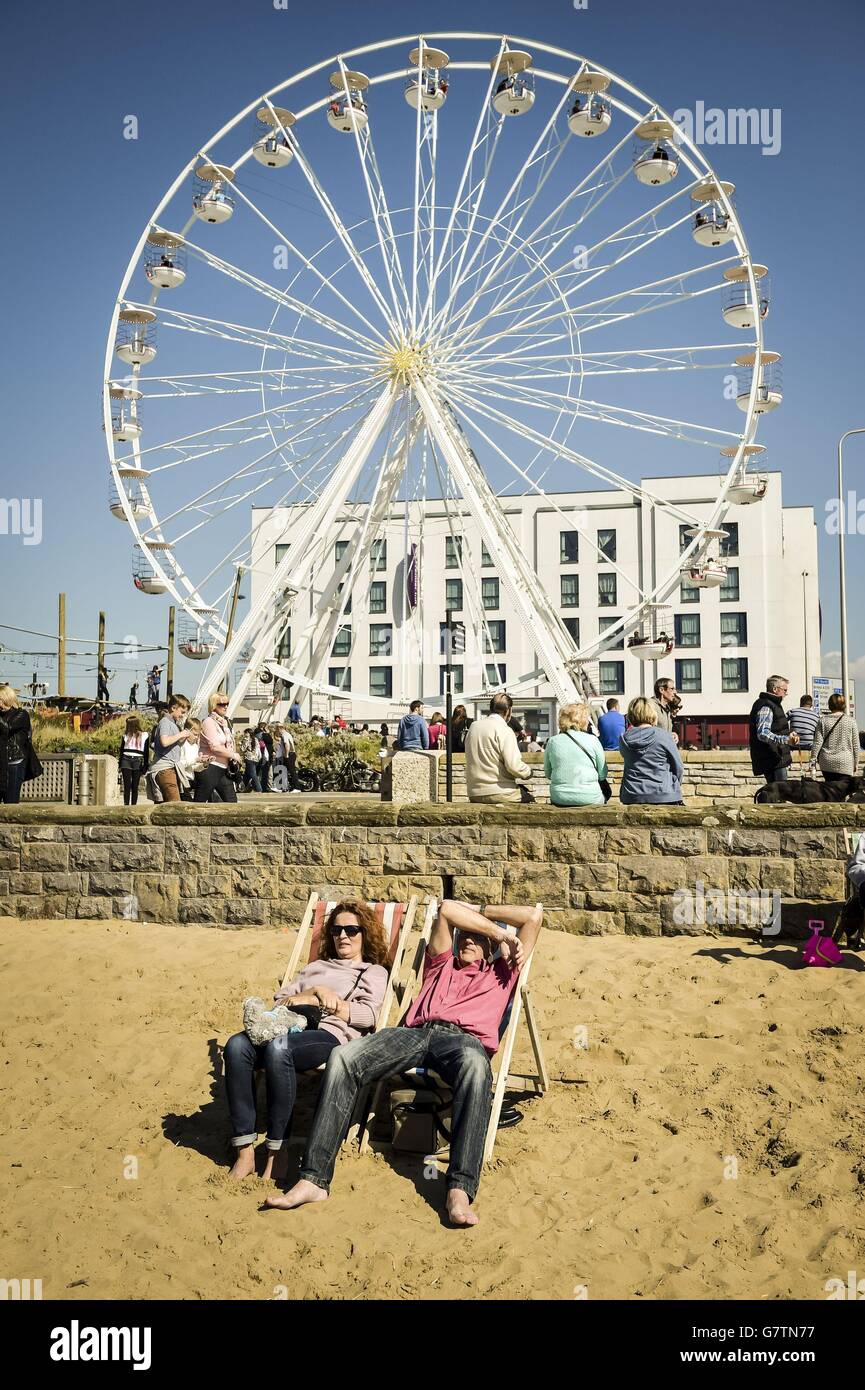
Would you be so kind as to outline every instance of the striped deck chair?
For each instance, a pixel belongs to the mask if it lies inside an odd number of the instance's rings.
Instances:
[[[536,1095],[544,1095],[549,1087],[549,1079],[536,1018],[527,986],[535,952],[534,947],[525,962],[502,1020],[499,1049],[492,1061],[493,1073],[493,1096],[484,1149],[484,1162],[488,1162],[493,1153],[505,1091],[509,1086],[519,1082],[530,1082]],[[416,996],[422,975],[423,961],[435,917],[436,904],[432,903],[418,945],[412,969],[407,979],[400,1019],[401,1023]],[[536,1068],[536,1072],[516,1073],[509,1070],[520,1021],[524,1013]],[[361,1127],[360,1151],[364,1152],[369,1148],[370,1130],[384,1103],[388,1078],[384,1078],[377,1086],[371,1107]],[[421,1075],[445,1092],[449,1090],[445,1081],[435,1072],[426,1068],[412,1068],[401,1075]],[[454,932],[454,948],[459,935]]]
[[[863,940],[863,917],[859,890],[846,874],[852,857],[858,848],[865,831],[844,829],[845,859],[845,899],[841,907],[832,935],[836,943],[841,945],[846,937],[846,943],[849,949],[859,950]]]
[[[413,894],[407,903],[377,901],[369,903],[389,937],[388,982],[375,1025],[374,1032],[387,1025],[396,992],[400,990],[399,981],[406,945],[413,927],[417,911],[418,899]],[[283,986],[295,977],[304,966],[318,959],[325,921],[339,899],[326,901],[315,892],[311,892],[282,982]],[[360,1124],[355,1120],[349,1130],[346,1143],[357,1139]],[[323,1073],[326,1063],[306,1074]],[[359,1101],[359,1111],[368,1098],[365,1094]]]

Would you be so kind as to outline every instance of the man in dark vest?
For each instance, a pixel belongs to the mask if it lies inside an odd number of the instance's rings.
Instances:
[[[790,730],[788,718],[783,709],[782,702],[788,692],[789,680],[781,676],[771,676],[767,680],[765,689],[751,707],[749,723],[749,744],[753,774],[765,777],[767,784],[778,781],[786,781],[791,760],[790,748],[798,744],[799,736]]]

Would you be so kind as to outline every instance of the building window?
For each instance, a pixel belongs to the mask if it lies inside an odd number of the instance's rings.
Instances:
[[[494,562],[484,542],[481,542],[481,567],[485,568],[493,566]]]
[[[579,538],[577,531],[561,531],[560,536],[560,564],[566,564],[578,563]]]
[[[617,606],[617,578],[616,574],[600,573],[598,577],[598,606]]]
[[[500,605],[499,578],[483,578],[481,582],[482,586],[482,602],[485,610],[497,610]]]
[[[597,546],[600,553],[599,560],[603,560],[615,562],[617,557],[616,546],[616,533],[615,529],[599,529],[597,533]]]
[[[485,630],[483,637],[483,649],[484,653],[500,654],[506,650],[506,622],[502,620],[490,620],[486,625],[489,636]]]
[[[675,661],[675,676],[677,689],[683,693],[700,693],[702,689],[701,670],[701,661],[697,659],[684,659]]]
[[[463,585],[461,579],[447,579],[445,582],[445,605],[446,611],[458,611],[462,610],[463,604]]]
[[[506,665],[501,663],[487,663],[485,667],[487,684],[491,686],[504,686],[506,683]]]
[[[575,617],[567,617],[562,620],[565,627],[572,639],[575,645],[579,648],[580,643],[579,628],[579,618]]]
[[[369,690],[371,695],[386,698],[392,698],[392,671],[390,666],[370,666],[369,671]]]
[[[621,620],[617,617],[610,616],[599,618],[599,636],[615,624]],[[622,650],[624,646],[623,638],[620,633],[618,640],[610,645],[606,650]]]
[[[744,692],[748,690],[749,683],[748,678],[748,662],[746,658],[722,658],[721,664],[722,692]]]
[[[448,535],[445,540],[445,568],[451,569],[460,567],[462,561],[463,541],[463,536],[452,536]]]
[[[349,594],[342,611],[346,615],[350,615],[352,611],[352,595]],[[337,597],[341,596],[345,584],[342,581],[337,587]]]
[[[278,567],[290,548],[290,544],[275,544],[275,568]]]
[[[370,584],[369,593],[369,612],[372,614],[378,614],[386,612],[386,585],[385,581],[374,581]]]
[[[600,661],[599,666],[599,694],[604,696],[624,694],[624,663],[619,661]]]
[[[345,691],[351,691],[351,667],[328,667],[328,684],[339,688]]]
[[[452,675],[452,691],[455,695],[463,693],[463,665],[454,665],[451,667]],[[439,689],[442,696],[446,695],[446,666],[440,666],[440,680]]]
[[[388,623],[382,624],[372,623],[369,629],[369,656],[388,656],[392,655],[393,646],[392,641],[392,624]]]
[[[683,581],[680,584],[680,603],[684,604],[689,603],[698,603],[700,599],[700,587]]]
[[[386,539],[381,539],[376,541],[372,545],[370,555],[370,569],[373,571],[386,571],[387,567],[387,543]]]
[[[334,550],[335,562],[337,566],[345,554],[349,546],[349,540],[345,539],[340,539],[335,542]]]
[[[721,586],[719,586],[719,601],[740,601],[739,567],[728,567],[726,576]]]
[[[725,539],[721,540],[719,544],[719,553],[721,558],[739,556],[739,528],[738,523],[724,521],[720,528],[728,533]]]
[[[337,657],[344,657],[350,654],[352,642],[352,630],[350,626],[342,626],[336,632],[333,644],[331,655]]]
[[[747,615],[742,612],[739,613],[720,613],[720,646],[727,646],[742,647],[747,646]]]
[[[560,578],[561,605],[563,608],[574,607],[579,607],[579,579],[577,575],[562,575]]]
[[[291,628],[285,630],[281,637],[277,648],[276,659],[278,663],[285,663],[290,659],[291,653]]]
[[[699,647],[701,643],[701,626],[699,614],[690,614],[686,615],[674,615],[674,634],[676,647]]]
[[[691,544],[694,539],[693,535],[687,534],[694,529],[691,523],[684,523],[679,525],[679,540],[680,554],[684,552]]]

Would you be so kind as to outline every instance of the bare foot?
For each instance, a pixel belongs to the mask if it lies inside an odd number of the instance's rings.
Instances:
[[[293,1209],[308,1203],[322,1202],[328,1199],[328,1192],[308,1180],[299,1180],[286,1194],[279,1196],[270,1196],[265,1199],[265,1206],[270,1208],[285,1209]]]
[[[252,1144],[241,1147],[237,1151],[237,1156],[228,1176],[234,1179],[243,1179],[252,1175],[255,1171],[255,1150]]]
[[[478,1216],[472,1210],[469,1198],[463,1189],[450,1189],[447,1194],[446,1202],[448,1217],[453,1225],[469,1227],[477,1225],[479,1220]]]
[[[284,1181],[287,1171],[287,1150],[284,1145],[280,1150],[266,1150],[267,1156],[262,1175],[264,1180]]]

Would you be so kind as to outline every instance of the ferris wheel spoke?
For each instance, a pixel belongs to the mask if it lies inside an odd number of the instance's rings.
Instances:
[[[575,463],[593,476],[627,492],[637,498],[665,508],[673,515],[692,525],[699,524],[698,519],[666,499],[659,497],[613,470],[547,435],[522,421],[476,397],[470,391],[453,391],[463,402],[494,422],[503,426],[520,439],[527,439],[540,445],[554,457]]]
[[[268,329],[259,329],[160,305],[159,312],[165,328],[201,334],[259,349],[282,351],[293,350],[314,360],[328,361],[328,353],[344,358],[358,358],[358,365],[370,366],[368,356],[335,343],[326,345],[313,340],[300,339],[295,335],[280,334]],[[133,308],[141,307],[131,304]]]
[[[285,308],[314,323],[329,334],[349,341],[357,348],[364,348],[368,351],[375,350],[375,344],[371,339],[304,301],[290,295],[233,263],[196,244],[186,241],[187,248],[212,268],[277,304],[281,308]],[[277,236],[281,236],[280,232],[238,188],[240,194],[249,205],[266,223]],[[383,338],[372,328],[383,343]]]
[[[752,346],[747,342],[735,344],[712,344],[691,346],[586,352],[581,353],[580,376],[639,374],[675,370],[719,370],[732,368],[735,364],[730,355],[733,351],[746,349]],[[509,380],[519,380],[518,375],[510,378],[495,377],[475,364],[475,381],[494,381],[506,386]],[[709,352],[724,354],[717,362],[698,362],[694,355]],[[499,364],[510,364],[506,355],[498,359],[491,357],[486,361],[489,368]],[[564,375],[562,371],[554,375]]]
[[[466,184],[472,180],[475,156],[490,139],[490,105],[497,74],[497,66],[506,47],[506,39],[502,38],[497,56],[491,66],[491,71],[463,168],[432,272],[431,279],[419,326],[422,333],[431,322],[434,311],[436,287],[448,253],[457,217],[462,209],[464,200],[470,204],[472,193],[465,199]],[[496,136],[501,131],[503,117],[497,123]]]
[[[262,389],[288,389],[280,384],[288,377],[303,376],[304,380],[289,389],[300,391],[327,384],[321,379],[322,364],[305,366],[294,366],[290,368],[266,368],[232,371],[219,371],[192,373],[185,372],[159,376],[138,374],[136,379],[140,390],[142,383],[172,386],[174,390],[158,392],[149,389],[143,393],[148,400],[171,399],[186,396],[253,393],[260,394]],[[329,372],[361,373],[367,370],[363,365],[331,363],[327,365]],[[318,374],[319,379],[310,381],[306,373]]]

